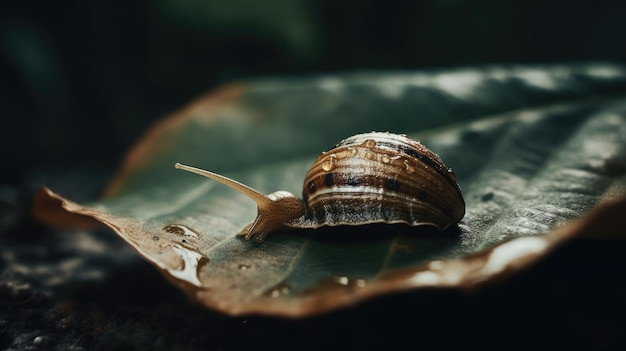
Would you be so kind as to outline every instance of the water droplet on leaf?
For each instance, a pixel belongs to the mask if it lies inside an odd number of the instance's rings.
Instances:
[[[200,235],[193,230],[186,226],[178,224],[169,224],[163,228],[166,232],[170,233],[184,236],[188,236],[196,238]]]
[[[492,200],[494,196],[493,192],[487,192],[481,196],[481,200],[482,202],[486,202]]]
[[[351,278],[347,276],[335,276],[330,280],[334,283],[342,286],[353,287],[365,287],[367,283],[365,279],[357,278]]]
[[[280,283],[268,291],[268,295],[273,298],[277,298],[283,295],[289,294],[291,292],[291,288],[285,283]]]

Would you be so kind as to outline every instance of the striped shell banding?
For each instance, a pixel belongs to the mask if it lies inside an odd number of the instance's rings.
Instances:
[[[405,136],[391,133],[372,132],[353,136],[342,141],[330,150],[320,154],[307,173],[303,185],[303,201],[287,191],[278,191],[267,196],[245,185],[220,175],[178,163],[175,167],[206,176],[234,188],[257,202],[258,212],[256,219],[240,233],[247,239],[253,238],[259,242],[264,241],[268,233],[282,228],[317,228],[322,226],[359,225],[374,223],[405,223],[411,226],[430,225],[442,230],[461,221],[465,212],[465,204],[454,174],[437,155],[420,143]]]

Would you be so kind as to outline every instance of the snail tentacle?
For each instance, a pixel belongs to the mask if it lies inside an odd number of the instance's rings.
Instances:
[[[301,200],[291,193],[284,191],[277,191],[267,196],[244,184],[224,176],[198,168],[178,163],[176,163],[175,168],[198,174],[217,181],[230,187],[254,200],[257,204],[257,215],[252,224],[245,228],[239,235],[243,235],[246,240],[253,238],[258,242],[263,242],[269,233],[283,226],[283,224],[289,220],[300,217],[304,214],[304,205]]]

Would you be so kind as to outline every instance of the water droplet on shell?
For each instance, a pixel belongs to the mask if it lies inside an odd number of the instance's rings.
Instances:
[[[455,182],[457,181],[456,176],[455,174],[451,168],[448,168],[448,174]]]
[[[333,168],[334,170],[336,160],[336,156],[335,154],[331,154],[326,160],[322,166],[322,169],[327,172],[332,170]]]
[[[407,174],[411,174],[415,172],[415,167],[411,166],[407,160],[404,160],[405,170],[405,171]]]
[[[376,141],[372,139],[368,139],[361,144],[365,146],[365,147],[372,148],[376,146]]]

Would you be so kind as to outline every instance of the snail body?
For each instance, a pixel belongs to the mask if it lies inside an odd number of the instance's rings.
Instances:
[[[391,133],[372,132],[352,136],[340,142],[331,149],[320,154],[305,176],[301,200],[289,192],[278,191],[267,196],[243,184],[218,174],[176,163],[177,168],[203,175],[227,185],[248,196],[258,204],[257,218],[239,234],[248,239],[252,238],[261,243],[271,231],[286,228],[312,229],[323,226],[360,225],[375,223],[404,223],[411,226],[430,225],[442,230],[461,221],[465,213],[465,204],[454,174],[437,155],[420,143],[405,136]]]

